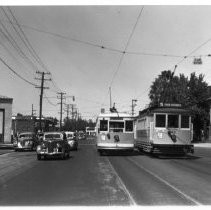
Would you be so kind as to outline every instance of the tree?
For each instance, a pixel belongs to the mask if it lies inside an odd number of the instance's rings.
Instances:
[[[179,103],[184,107],[188,108],[192,111],[194,128],[196,140],[200,138],[201,130],[205,128],[209,120],[208,118],[209,114],[209,109],[208,105],[206,101],[209,96],[208,91],[208,84],[204,80],[204,75],[200,74],[198,77],[195,73],[191,73],[190,78],[184,76],[184,74],[180,74],[179,76],[175,76],[173,72],[169,71],[163,71],[155,80],[151,86],[149,94],[150,102],[150,106],[159,106],[160,103]]]

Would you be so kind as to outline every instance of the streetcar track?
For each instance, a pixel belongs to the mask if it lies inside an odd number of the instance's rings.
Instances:
[[[185,193],[181,191],[181,190],[174,186],[170,183],[159,176],[157,175],[153,172],[149,170],[144,167],[139,165],[136,161],[130,158],[127,158],[127,159],[139,168],[143,170],[166,185],[176,192],[182,197],[189,201],[190,201],[196,205],[201,205],[199,206],[204,205],[195,199],[191,197]]]
[[[109,159],[110,158],[107,158],[109,165],[112,170],[117,178],[122,187],[124,191],[127,195],[129,199],[131,205],[136,206],[137,206],[137,205],[133,197],[127,188],[123,181],[120,177],[117,172],[114,168]]]

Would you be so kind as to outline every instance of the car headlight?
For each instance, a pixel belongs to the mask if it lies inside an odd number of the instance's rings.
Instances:
[[[37,147],[37,151],[41,151],[41,145],[38,145]]]
[[[67,142],[69,143],[68,144],[71,146],[73,146],[74,142],[75,141],[71,140]]]
[[[58,143],[56,144],[58,148],[62,146]]]

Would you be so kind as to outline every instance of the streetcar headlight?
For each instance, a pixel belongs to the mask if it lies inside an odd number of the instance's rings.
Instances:
[[[106,136],[105,135],[101,135],[101,139],[104,140],[106,139]]]

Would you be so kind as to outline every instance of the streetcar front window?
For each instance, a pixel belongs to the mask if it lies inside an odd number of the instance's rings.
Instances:
[[[120,121],[110,121],[109,124],[109,129],[110,127],[109,132],[123,132],[124,126],[124,122]]]
[[[108,131],[108,120],[100,120],[100,131]]]
[[[125,131],[128,132],[132,132],[133,130],[133,121],[131,120],[126,120],[125,123]]]
[[[162,114],[156,114],[156,126],[154,127],[158,127],[162,128],[166,127],[166,115]]]
[[[189,116],[186,116],[182,115],[181,118],[181,128],[189,128]]]
[[[179,115],[170,115],[169,113],[168,118],[168,128],[179,128]]]

